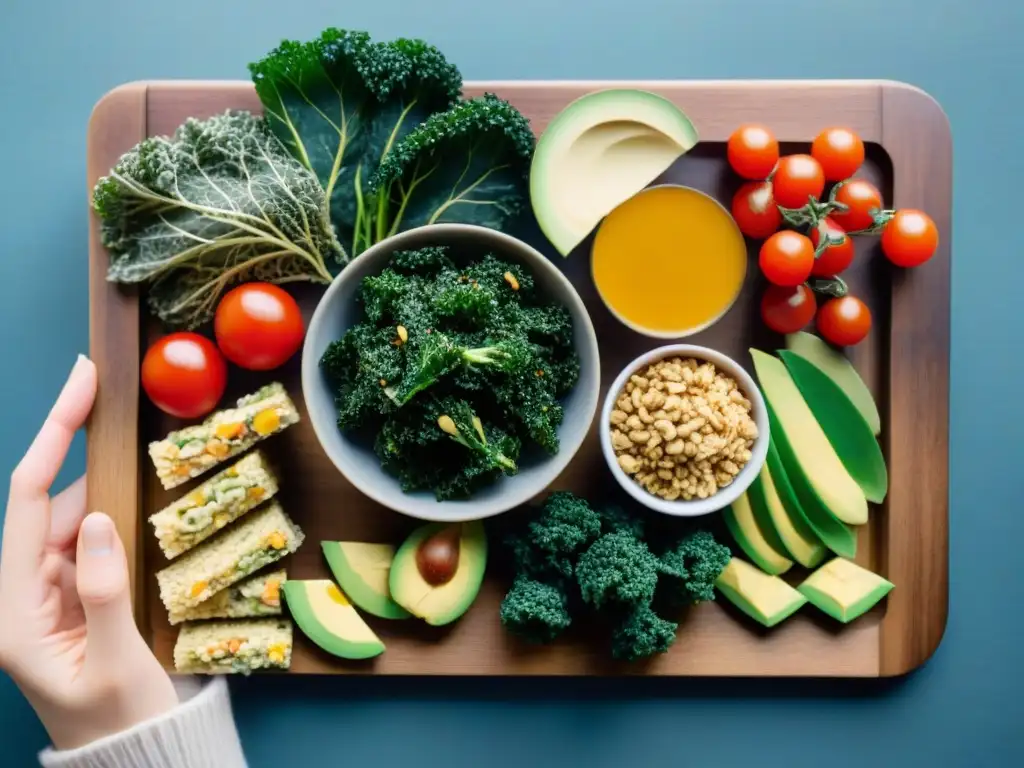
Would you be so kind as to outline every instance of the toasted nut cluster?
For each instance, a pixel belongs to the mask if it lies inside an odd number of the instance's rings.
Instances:
[[[631,376],[610,415],[611,440],[619,466],[649,492],[666,500],[707,498],[731,483],[751,457],[751,448],[759,431],[751,415],[751,403],[739,389],[734,379],[717,371],[712,363],[678,357],[660,361]]]

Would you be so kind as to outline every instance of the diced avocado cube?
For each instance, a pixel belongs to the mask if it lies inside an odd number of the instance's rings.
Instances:
[[[810,575],[797,589],[814,605],[840,622],[847,623],[863,615],[885,597],[895,586],[888,580],[844,558],[835,558]]]

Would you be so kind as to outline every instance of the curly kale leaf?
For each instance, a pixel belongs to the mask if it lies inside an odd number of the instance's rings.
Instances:
[[[420,40],[403,39],[374,44],[367,33],[330,28],[314,41],[303,43],[287,41],[249,68],[271,127],[298,160],[316,174],[327,193],[330,217],[341,239],[355,255],[387,235],[387,199],[371,197],[369,183],[383,161],[403,139],[433,114],[448,109],[461,95],[462,75],[436,48]]]
[[[644,604],[639,606],[624,619],[614,630],[612,636],[612,654],[614,658],[627,661],[636,661],[668,650],[676,639],[677,624],[663,619],[653,612],[649,605]]]
[[[538,643],[549,643],[561,634],[571,623],[567,597],[558,587],[522,576],[517,578],[512,587],[503,600],[499,610],[500,619],[504,627],[529,642]]]
[[[149,301],[154,312],[169,325],[192,328],[209,319],[221,294],[231,285],[248,279],[281,283],[302,280],[330,282],[329,264],[346,260],[324,213],[324,192],[313,175],[290,156],[262,119],[245,112],[230,112],[204,120],[188,119],[172,137],[149,137],[121,158],[109,175],[98,181],[92,203],[102,223],[102,241],[110,253],[108,280],[125,283],[150,282]]]
[[[401,355],[397,347],[391,343],[393,333],[388,329],[377,329],[368,325],[359,325],[351,329],[340,339],[330,344],[321,358],[320,365],[335,391],[335,401],[338,413],[337,423],[341,429],[359,428],[375,417],[389,413],[395,407],[390,395],[389,384],[401,375]]]
[[[644,542],[637,539],[627,529],[602,536],[584,552],[577,563],[576,576],[584,601],[598,610],[608,606],[631,607],[649,604],[654,596],[658,578],[657,561]]]
[[[724,545],[720,544],[710,532],[699,529],[681,539],[676,545],[662,554],[657,562],[661,575],[658,591],[659,601],[670,607],[674,607],[706,601],[714,600],[714,583],[731,558],[731,551]]]

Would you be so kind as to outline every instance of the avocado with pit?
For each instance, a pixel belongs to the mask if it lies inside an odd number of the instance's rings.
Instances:
[[[822,510],[813,500],[805,506],[789,478],[777,449],[774,436],[770,439],[766,462],[770,470],[780,499],[796,520],[802,521],[821,541],[827,548],[844,557],[855,557],[857,548],[857,530],[838,520],[826,511]],[[770,425],[774,428],[773,415],[768,407]]]
[[[793,563],[781,551],[781,545],[774,545],[766,535],[764,526],[755,518],[748,495],[745,491],[729,506],[722,510],[723,518],[727,527],[742,550],[765,572],[772,575],[778,575],[790,569]]]
[[[842,522],[852,525],[866,524],[868,517],[867,499],[860,487],[845,468],[782,361],[771,355],[752,348],[751,353],[759,382],[768,409],[776,418],[771,424],[771,431],[791,482],[805,507],[809,504],[805,497]]]
[[[786,336],[787,349],[805,358],[833,380],[845,393],[868,424],[874,436],[879,436],[881,429],[881,419],[876,403],[869,389],[848,358],[817,336],[803,331]]]
[[[664,97],[639,89],[607,89],[588,94],[571,103],[550,122],[536,145],[530,173],[530,192],[533,209],[541,230],[564,257],[584,240],[608,213],[647,186],[697,143],[698,135],[693,123],[678,107]]]
[[[356,606],[377,617],[388,619],[405,619],[411,615],[390,597],[389,577],[395,553],[395,547],[385,544],[354,542],[339,542],[323,541],[321,546],[333,576],[342,590]]]
[[[845,468],[860,487],[868,500],[877,503],[883,502],[887,492],[888,482],[886,465],[880,446],[867,422],[843,390],[826,374],[804,357],[794,352],[783,350],[779,355],[807,404]]]
[[[835,558],[810,575],[797,589],[812,603],[821,610],[842,623],[847,623],[863,615],[885,597],[895,587],[892,583],[877,574],[843,558]]]
[[[326,652],[342,658],[356,660],[376,657],[386,649],[383,643],[364,622],[343,592],[331,580],[310,580],[306,581],[288,580],[282,586],[285,599],[293,619],[306,636]]]
[[[475,600],[483,580],[487,559],[487,540],[483,524],[478,521],[451,524],[433,523],[418,527],[403,543],[396,554],[391,569],[389,583],[392,598],[407,611],[432,625],[439,626],[453,622],[464,614]]]
[[[779,494],[767,461],[747,491],[755,519],[764,522],[762,527],[773,529],[783,552],[804,567],[813,568],[822,562],[828,550],[800,514],[794,509],[795,505],[788,507],[783,502]]]
[[[728,600],[749,617],[769,628],[777,625],[794,613],[808,601],[806,597],[777,576],[767,574],[745,561],[733,557],[715,581],[715,586]]]

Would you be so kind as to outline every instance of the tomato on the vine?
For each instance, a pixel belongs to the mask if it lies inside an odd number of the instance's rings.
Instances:
[[[830,242],[815,260],[811,274],[818,277],[831,277],[839,274],[849,267],[854,257],[854,245],[851,237],[830,218],[826,218],[818,227],[813,227],[810,232],[810,238],[816,251],[822,235],[819,227],[824,227],[828,234]],[[841,241],[835,242],[840,237]]]
[[[903,267],[914,267],[928,261],[934,254],[938,246],[939,235],[934,221],[926,214],[918,210],[910,209],[903,209],[895,212],[892,218],[884,226],[881,237],[881,246],[884,254],[893,264]]]
[[[224,359],[214,343],[205,337],[189,332],[179,332],[167,335],[155,342],[146,352],[141,367],[141,385],[151,401],[161,410],[173,416],[185,419],[194,419],[204,416],[214,410],[222,397],[226,386],[227,368]]]
[[[759,265],[765,276],[771,283],[782,286],[795,286],[804,282],[810,277],[814,262],[814,247],[808,237],[793,231],[785,230],[774,234],[762,244],[759,255]]]
[[[880,192],[874,185],[864,179],[853,179],[841,185],[836,191],[835,201],[847,206],[847,211],[834,211],[830,215],[834,222],[847,232],[854,232],[866,229],[872,226],[874,222],[874,214],[882,209],[882,200]]]
[[[786,208],[795,209],[801,208],[809,202],[809,198],[819,199],[823,193],[825,182],[824,172],[818,161],[810,155],[798,154],[781,157],[778,163],[772,178],[776,203]]]
[[[769,129],[761,125],[747,124],[736,129],[730,137],[727,144],[727,158],[734,171],[743,178],[755,180],[763,180],[770,174],[779,158],[779,143]]]
[[[788,334],[797,332],[806,326],[814,316],[817,304],[813,291],[805,283],[795,286],[785,286],[769,285],[764,292],[760,306],[762,319],[767,327],[780,334]]]
[[[845,128],[833,127],[822,131],[812,142],[811,155],[820,163],[826,180],[834,182],[844,180],[852,176],[864,162],[865,152],[863,141],[854,131]]]
[[[841,298],[833,298],[826,302],[817,313],[816,323],[819,334],[828,341],[838,346],[849,346],[856,345],[864,339],[870,330],[872,321],[870,311],[863,301],[853,296],[848,295]]]
[[[744,183],[733,197],[731,208],[732,215],[742,233],[748,237],[758,239],[764,239],[778,230],[782,222],[782,218],[774,199],[771,182],[757,181]]]
[[[241,285],[228,292],[221,300],[216,311],[214,325],[218,345],[227,359],[239,366],[251,370],[269,370],[281,366],[298,350],[302,343],[304,328],[301,312],[294,298],[280,287],[272,284],[255,282]]]

